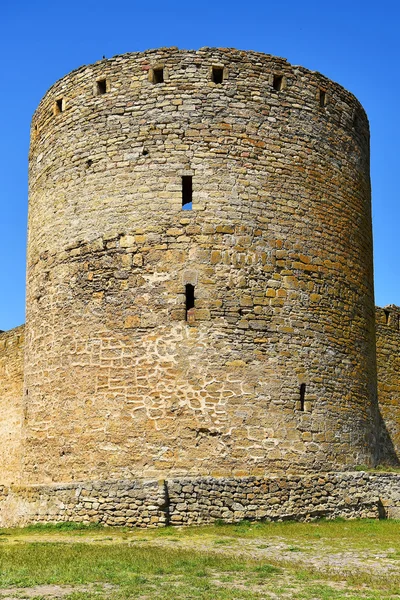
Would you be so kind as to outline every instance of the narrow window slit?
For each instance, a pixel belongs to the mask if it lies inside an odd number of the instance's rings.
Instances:
[[[153,69],[153,83],[155,84],[159,84],[164,82],[164,69],[162,68],[157,68]]]
[[[60,114],[64,109],[64,105],[62,97],[61,99],[57,99],[54,106],[54,113],[56,114]]]
[[[223,67],[217,67],[213,66],[212,69],[212,81],[217,84],[222,84],[223,82]]]
[[[385,324],[388,324],[389,322],[390,312],[388,310],[384,310],[385,316]]]
[[[326,91],[320,89],[319,94],[319,103],[320,107],[325,107],[326,105]]]
[[[189,321],[189,311],[194,308],[195,304],[194,286],[191,284],[186,284],[185,289],[185,317],[186,321]]]
[[[101,95],[106,94],[107,90],[107,83],[106,79],[102,79],[97,81],[97,95]]]
[[[182,176],[182,210],[192,210],[192,176]]]
[[[305,411],[305,400],[306,384],[304,383],[303,382],[300,386],[300,411]]]
[[[284,76],[275,74],[273,78],[273,87],[276,91],[280,91],[282,90],[283,82],[283,77]]]

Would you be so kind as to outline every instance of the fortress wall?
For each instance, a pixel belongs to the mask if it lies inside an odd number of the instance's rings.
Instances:
[[[121,56],[78,69],[55,84],[40,103],[32,122],[28,251],[26,405],[27,446],[24,475],[30,483],[79,480],[155,478],[190,475],[260,475],[271,472],[339,469],[375,461],[376,378],[369,173],[368,123],[363,109],[352,94],[320,75],[271,56],[233,50],[179,51],[173,48]],[[182,175],[193,179],[193,210],[182,210]],[[185,285],[195,286],[195,305],[186,319]],[[212,68],[223,67],[223,83],[212,82]],[[156,68],[163,68],[164,83],[153,83]]]
[[[384,308],[376,308],[376,336],[378,379],[378,395],[381,418],[381,451],[380,462],[387,464],[399,464],[400,456],[400,308],[392,305]]]
[[[7,484],[18,481],[21,474],[21,447],[23,414],[24,340],[24,325],[0,334],[0,455],[0,484]]]
[[[101,481],[36,486],[4,487],[0,488],[0,527],[38,523],[70,521],[88,523],[101,523],[114,526],[149,527],[162,527],[166,525],[200,525],[221,519],[228,523],[246,520],[310,520],[318,518],[400,518],[400,475],[391,473],[348,473],[329,473],[306,476],[299,475],[233,478],[181,478],[162,481]]]

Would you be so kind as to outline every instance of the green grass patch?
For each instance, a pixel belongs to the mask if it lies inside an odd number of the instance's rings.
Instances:
[[[20,529],[5,530],[8,532],[15,532],[19,531],[24,532],[37,532],[41,533],[52,532],[75,532],[73,531],[84,532],[97,531],[107,529],[104,525],[97,523],[88,524],[75,522],[62,522],[60,523],[42,523],[32,524]]]
[[[400,556],[400,522],[367,520],[357,521],[336,520],[307,523],[256,523],[247,521],[233,525],[223,523],[197,528],[165,528],[160,530],[115,528],[77,524],[38,525],[16,530],[0,530],[0,590],[17,585],[24,597],[24,588],[30,588],[30,597],[41,599],[47,597],[33,594],[34,585],[71,585],[71,590],[63,597],[67,600],[124,600],[130,598],[153,600],[190,600],[257,600],[281,597],[290,600],[398,600],[400,596],[398,561]],[[346,566],[346,556],[352,553],[358,558],[350,567]],[[336,554],[339,558],[339,564],[322,560]],[[358,569],[365,557],[371,567]],[[385,559],[387,571],[375,568]],[[78,586],[88,586],[83,591]]]
[[[370,466],[363,464],[359,464],[361,465],[355,465],[353,469],[354,471],[358,471],[374,473],[377,472],[396,473],[400,473],[400,466],[396,466],[379,464],[377,466],[373,467],[368,467]]]
[[[0,587],[31,587],[44,584],[73,585],[108,583],[118,587],[118,591],[113,591],[109,597],[114,598],[126,598],[139,592],[150,598],[167,598],[174,589],[174,598],[229,598],[229,593],[211,580],[224,573],[240,574],[251,579],[255,566],[254,561],[245,561],[232,557],[186,550],[178,550],[154,547],[137,548],[125,545],[103,546],[95,544],[69,543],[27,543],[0,548]],[[250,591],[238,589],[235,593],[236,598],[250,599],[254,597]],[[259,574],[272,576],[278,569],[268,566],[261,566]],[[70,598],[91,597],[76,591]]]

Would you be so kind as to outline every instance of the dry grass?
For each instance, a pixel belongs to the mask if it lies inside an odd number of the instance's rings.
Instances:
[[[400,598],[400,521],[322,521],[308,524],[291,522],[270,524],[265,523],[229,525],[221,524],[197,528],[168,528],[157,530],[136,530],[73,526],[38,526],[17,530],[0,530],[0,598],[20,598],[80,600],[124,600],[129,598],[167,600],[173,599],[224,600],[282,599],[293,600],[392,600]]]

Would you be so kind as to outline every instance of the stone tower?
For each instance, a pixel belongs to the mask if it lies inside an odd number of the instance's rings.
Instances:
[[[274,472],[343,469],[359,463],[373,464],[375,452],[376,380],[369,169],[369,137],[367,117],[355,97],[325,77],[272,56],[229,49],[178,50],[171,48],[123,55],[80,68],[58,81],[46,94],[33,117],[31,138],[25,384],[25,424],[24,479],[31,483],[77,480],[192,475],[256,475]]]

